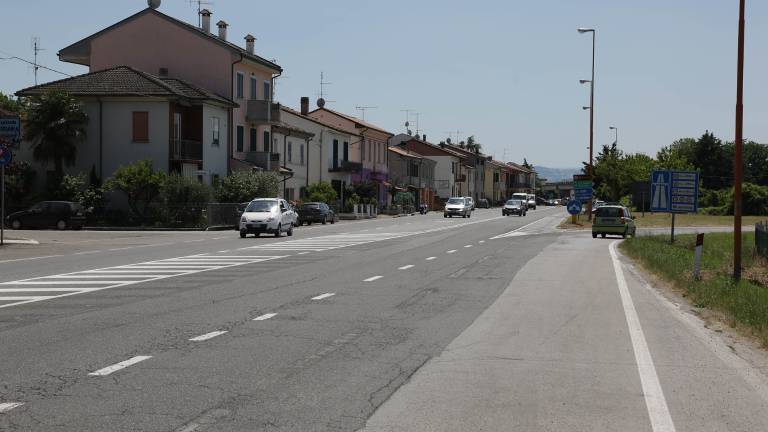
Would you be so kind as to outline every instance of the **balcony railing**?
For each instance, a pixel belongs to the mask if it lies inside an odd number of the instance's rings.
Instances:
[[[342,160],[334,164],[329,167],[329,172],[340,172],[359,173],[362,169],[362,163],[350,161],[346,161]]]
[[[262,124],[267,123],[279,123],[281,119],[281,111],[279,103],[271,103],[270,101],[262,100],[248,100],[247,103],[246,120],[253,123],[258,123]]]
[[[197,141],[181,139],[170,139],[170,159],[175,160],[191,160],[198,161],[202,160],[203,148],[201,142]]]
[[[245,153],[245,160],[263,169],[268,170],[279,170],[280,155],[279,153],[275,153],[254,151],[250,151]]]

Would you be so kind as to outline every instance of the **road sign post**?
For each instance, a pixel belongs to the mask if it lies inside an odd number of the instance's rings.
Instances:
[[[6,146],[0,146],[0,246],[5,244],[4,243],[5,208],[5,166],[12,161],[12,153]]]

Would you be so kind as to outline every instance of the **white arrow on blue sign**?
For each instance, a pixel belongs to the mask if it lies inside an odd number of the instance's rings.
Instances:
[[[582,205],[581,201],[580,201],[573,199],[567,203],[567,209],[570,215],[576,215],[580,214],[582,209]]]
[[[0,146],[0,166],[4,166],[10,164],[13,156],[11,150],[4,146]]]

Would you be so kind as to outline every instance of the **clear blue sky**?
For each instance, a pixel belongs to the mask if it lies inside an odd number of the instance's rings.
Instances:
[[[420,129],[435,143],[460,129],[462,138],[472,133],[488,152],[505,159],[556,167],[576,167],[587,157],[588,113],[580,108],[588,103],[588,87],[579,85],[579,78],[589,78],[591,37],[575,32],[581,26],[598,28],[597,55],[595,146],[613,141],[609,125],[619,126],[619,144],[625,151],[652,153],[679,137],[700,135],[707,128],[723,139],[733,140],[735,92],[737,0],[647,0],[643,1],[569,0],[509,1],[423,0],[287,1],[213,0],[213,22],[223,19],[230,24],[229,39],[242,44],[245,33],[255,34],[258,54],[277,61],[286,70],[275,95],[283,103],[297,108],[300,96],[317,97],[321,69],[332,84],[327,89],[331,108],[358,115],[357,105],[377,106],[365,118],[396,133],[404,131],[405,108],[420,112]],[[30,37],[37,35],[45,49],[40,57],[40,63],[73,74],[86,72],[86,68],[57,61],[56,51],[144,8],[146,0],[25,0],[5,6],[0,51],[31,59]],[[745,136],[768,144],[768,2],[748,0],[748,17],[745,107]],[[7,93],[34,84],[31,68],[21,63],[0,60],[0,91]],[[160,11],[196,24],[196,9],[185,0],[163,0]],[[41,70],[40,83],[56,79],[62,76]]]

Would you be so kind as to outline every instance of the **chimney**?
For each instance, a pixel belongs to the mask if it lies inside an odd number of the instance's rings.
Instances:
[[[422,137],[422,141],[427,142],[427,138],[426,134],[423,134]]]
[[[249,54],[253,55],[254,53],[254,43],[256,39],[253,35],[249,34],[245,36],[246,46],[246,50]]]
[[[227,39],[227,28],[228,24],[222,20],[221,20],[217,23],[218,31],[218,35],[221,40],[226,41]]]
[[[301,97],[300,102],[300,106],[301,114],[306,116],[307,114],[308,116],[309,108],[309,97]]]
[[[201,28],[206,34],[210,33],[210,21],[211,13],[208,9],[204,9],[200,11],[201,19]]]

